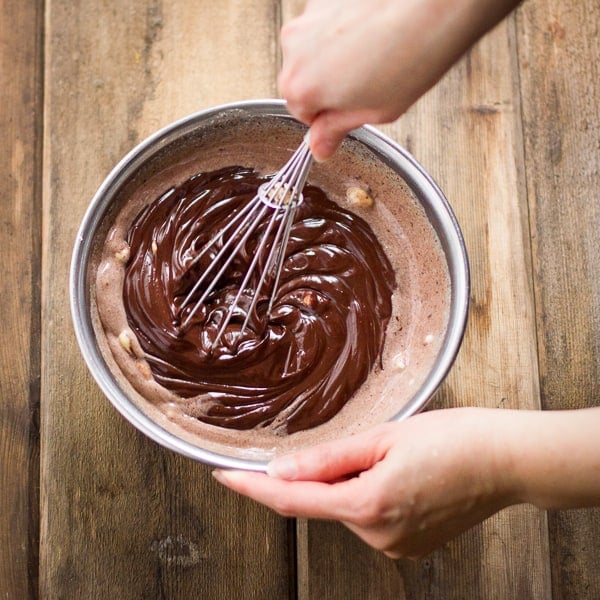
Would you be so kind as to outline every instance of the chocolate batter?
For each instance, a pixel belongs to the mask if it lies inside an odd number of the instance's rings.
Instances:
[[[261,295],[244,333],[239,332],[260,273],[250,283],[239,308],[217,345],[213,347],[220,320],[225,313],[254,254],[260,234],[252,235],[198,312],[182,326],[194,303],[181,304],[219,247],[196,262],[195,257],[235,213],[250,201],[265,178],[248,168],[228,167],[195,175],[176,187],[170,188],[141,212],[129,228],[126,240],[130,250],[123,286],[123,299],[129,325],[137,337],[156,381],[182,398],[198,398],[194,417],[211,425],[235,429],[249,429],[270,426],[275,421],[287,434],[309,429],[328,421],[340,410],[364,381],[382,353],[386,328],[392,312],[392,294],[396,285],[394,270],[370,227],[363,219],[330,201],[321,189],[307,185],[292,230],[278,291],[271,313],[267,315],[268,295]]]

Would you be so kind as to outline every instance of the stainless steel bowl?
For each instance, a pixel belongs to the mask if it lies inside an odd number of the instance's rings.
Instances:
[[[133,425],[159,444],[186,456],[216,466],[257,470],[264,470],[267,461],[233,457],[202,448],[180,438],[157,424],[131,401],[115,379],[100,350],[92,323],[92,302],[88,272],[88,267],[95,237],[112,205],[116,195],[144,166],[169,150],[173,143],[185,138],[193,138],[206,122],[213,120],[226,123],[228,114],[242,113],[257,119],[265,117],[290,120],[283,101],[276,100],[258,100],[224,105],[193,114],[162,129],[142,142],[121,160],[104,181],[94,196],[81,224],[75,244],[71,263],[70,286],[71,308],[75,331],[84,359],[97,384],[119,412]],[[451,286],[451,299],[448,326],[441,349],[426,379],[408,403],[392,419],[401,420],[421,410],[441,384],[454,361],[462,340],[467,318],[469,294],[469,273],[467,255],[460,229],[451,208],[440,189],[422,167],[411,155],[392,140],[373,127],[363,126],[349,135],[402,177],[423,207],[441,243],[448,267]]]

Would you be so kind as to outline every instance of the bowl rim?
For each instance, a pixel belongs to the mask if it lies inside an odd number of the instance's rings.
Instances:
[[[267,461],[230,456],[200,447],[180,438],[156,423],[131,401],[115,380],[96,342],[91,319],[91,306],[87,284],[87,266],[91,253],[94,235],[112,199],[112,193],[148,158],[179,137],[192,132],[206,120],[232,111],[247,112],[261,116],[281,117],[294,120],[287,111],[285,101],[276,99],[260,99],[227,103],[192,113],[163,127],[144,139],[126,154],[113,168],[98,188],[85,212],[76,236],[70,266],[69,291],[71,312],[76,338],[86,365],[100,389],[122,416],[140,431],[161,445],[187,457],[216,467],[266,471]],[[462,342],[467,322],[470,291],[470,272],[465,243],[456,217],[446,197],[433,179],[413,156],[396,142],[373,126],[365,125],[350,132],[349,137],[363,144],[380,159],[394,169],[407,183],[425,210],[436,231],[444,250],[451,283],[448,328],[437,357],[426,379],[414,395],[389,421],[400,421],[422,410],[442,383],[454,362]]]

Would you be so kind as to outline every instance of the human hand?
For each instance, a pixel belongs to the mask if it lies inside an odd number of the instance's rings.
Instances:
[[[423,413],[398,423],[388,423],[348,438],[316,446],[273,461],[268,469],[271,476],[259,473],[216,470],[215,477],[224,485],[270,507],[282,515],[339,520],[371,546],[394,558],[422,556],[515,500],[513,485],[497,433],[498,411],[486,409],[449,409]]]
[[[278,83],[291,115],[311,126],[311,148],[316,159],[323,160],[332,155],[348,131],[365,123],[383,123],[393,121],[406,111],[419,97],[435,84],[464,51],[517,4],[516,0],[363,0],[308,0],[303,14],[285,24],[280,32],[283,61]]]

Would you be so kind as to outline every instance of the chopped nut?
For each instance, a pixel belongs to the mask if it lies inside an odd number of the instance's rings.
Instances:
[[[285,206],[291,202],[296,194],[294,188],[290,187],[289,184],[283,184],[279,186],[274,186],[266,195],[268,201],[280,206]]]
[[[155,255],[157,254],[157,250],[158,248],[157,244],[155,240],[152,240],[151,249],[153,254]]]
[[[360,207],[371,207],[374,201],[370,194],[365,190],[361,188],[357,187],[349,187],[346,192],[346,198],[348,202],[352,205]]]
[[[402,353],[398,353],[400,354],[395,355],[392,360],[392,367],[395,369],[399,370],[403,370],[407,367],[406,362],[404,357]]]
[[[152,372],[150,367],[147,362],[143,361],[137,361],[136,366],[144,378],[148,380],[152,379]]]
[[[318,303],[317,294],[313,291],[307,291],[302,298],[302,303],[306,306],[312,308],[316,307]]]
[[[127,244],[119,251],[115,253],[115,258],[120,262],[125,263],[129,260],[130,256],[130,248]]]
[[[119,334],[118,339],[120,344],[123,348],[124,350],[130,354],[132,354],[131,339],[127,331],[125,330],[124,330]]]

